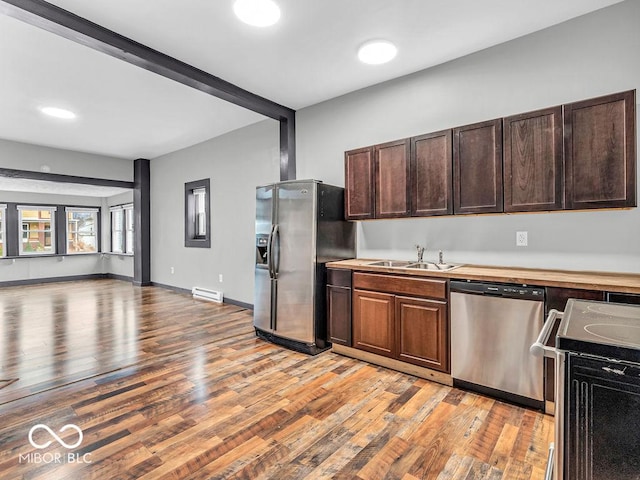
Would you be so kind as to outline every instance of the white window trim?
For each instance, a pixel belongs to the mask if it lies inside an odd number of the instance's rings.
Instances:
[[[91,207],[65,207],[65,225],[66,233],[65,237],[66,245],[66,255],[90,255],[94,254],[99,253],[99,247],[98,249],[99,241],[99,226],[98,228],[99,218],[98,214],[99,212],[99,208]],[[69,238],[70,238],[68,214],[76,212],[87,212],[96,214],[96,229],[95,233],[96,243],[96,252],[75,252],[69,251]]]
[[[109,207],[110,215],[109,221],[110,225],[110,253],[121,255],[134,255],[133,245],[129,245],[126,240],[127,230],[126,216],[129,211],[133,215],[133,203],[120,205]],[[122,240],[122,251],[114,251],[113,236],[114,231],[113,226],[113,212],[122,211],[122,222],[121,226]]]
[[[93,207],[85,207],[87,208],[79,207],[65,207],[65,211],[66,213],[75,212],[84,212],[97,213],[99,212],[99,208]]]
[[[17,209],[19,214],[18,219],[18,236],[19,256],[57,255],[56,229],[55,228],[57,207],[53,206],[22,205],[17,205]],[[24,210],[47,210],[51,212],[51,220],[50,218],[51,243],[52,251],[50,252],[42,251],[44,252],[24,252],[22,222],[23,224],[22,211]]]
[[[2,244],[3,246],[2,251],[0,254],[0,258],[5,257],[7,254],[6,249],[7,251],[6,238],[6,214],[7,204],[0,204],[0,212],[2,221],[0,227],[0,239],[2,239]]]
[[[131,215],[133,218],[133,204],[128,204],[123,206],[124,214],[124,219],[123,217],[124,225],[124,230],[123,228],[124,236],[124,246],[125,254],[132,255],[134,254],[134,248],[133,242],[127,242],[128,225],[127,220],[127,215]],[[131,232],[135,232],[135,227],[134,220],[132,217],[132,227]]]

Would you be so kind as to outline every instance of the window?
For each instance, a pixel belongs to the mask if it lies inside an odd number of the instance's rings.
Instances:
[[[114,206],[110,208],[111,216],[111,252],[117,253],[134,254],[134,231],[133,208],[132,204]]]
[[[67,254],[94,253],[98,251],[98,208],[78,208],[66,207],[67,221]]]
[[[206,190],[203,188],[193,189],[195,209],[195,239],[202,239],[206,237]]]
[[[210,179],[204,179],[198,181],[185,183],[185,247],[199,247],[210,248]]]
[[[6,234],[6,204],[0,204],[0,258],[6,256],[5,238]]]
[[[21,206],[17,206],[19,217],[20,231],[19,254],[23,255],[56,254],[55,235],[55,217],[56,207]]]
[[[133,204],[123,206],[125,217],[125,253],[130,254],[134,254],[134,229],[133,208]]]

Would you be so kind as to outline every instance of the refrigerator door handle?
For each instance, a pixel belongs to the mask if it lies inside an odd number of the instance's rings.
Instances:
[[[273,276],[272,278],[276,279],[279,273],[280,257],[280,241],[279,226],[280,225],[276,224],[273,229],[272,249],[275,248],[275,250],[272,250],[272,256]]]
[[[275,227],[272,226],[268,239],[267,244],[267,268],[271,279],[276,278],[274,277],[273,262],[273,245],[274,231]]]

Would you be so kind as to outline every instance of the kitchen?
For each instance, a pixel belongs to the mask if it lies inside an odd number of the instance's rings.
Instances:
[[[638,2],[628,1],[436,67],[314,105],[297,111],[297,178],[318,178],[331,185],[344,185],[344,152],[352,149],[448,128],[637,88],[640,75],[635,57],[639,42],[634,19],[639,17]],[[255,186],[278,180],[278,124],[266,120],[199,145],[155,158],[151,163],[152,228],[151,267],[154,283],[189,289],[195,284],[224,290],[225,296],[249,304],[253,302],[254,196]],[[553,269],[637,273],[640,269],[637,241],[640,236],[639,213],[634,209],[505,215],[454,216],[423,219],[377,220],[357,223],[358,258],[413,260],[416,244],[426,245],[425,259],[436,262],[441,249],[446,262]],[[183,249],[180,236],[170,236],[172,218],[181,218],[183,183],[206,177],[213,179],[213,220],[217,227],[212,240],[219,247],[208,256]],[[528,231],[528,246],[516,246],[516,232]],[[3,159],[4,167],[24,168],[18,158]],[[204,257],[213,275],[200,268]],[[216,207],[224,203],[235,205],[233,210]],[[220,284],[218,274],[224,274],[224,282]],[[33,161],[35,169],[43,162]]]

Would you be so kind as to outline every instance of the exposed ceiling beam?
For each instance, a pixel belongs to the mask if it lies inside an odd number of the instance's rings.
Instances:
[[[41,0],[0,0],[0,12],[73,41],[168,78],[203,92],[284,123],[289,133],[285,137],[290,140],[295,135],[295,110],[289,108],[243,89],[222,79],[121,35],[61,8]],[[293,172],[294,178],[280,178],[284,180],[295,178],[295,142],[289,141],[283,145],[283,137],[281,133],[281,177],[284,172]]]
[[[46,181],[61,183],[83,184],[99,186],[132,189],[134,188],[134,182],[115,180],[96,178],[59,174],[20,170],[4,168],[0,168],[0,177]]]

